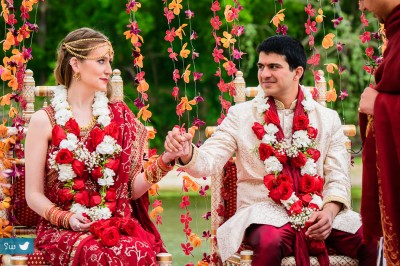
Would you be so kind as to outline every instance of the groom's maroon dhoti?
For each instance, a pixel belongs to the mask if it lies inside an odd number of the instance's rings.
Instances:
[[[275,266],[273,265],[280,266],[282,258],[286,256],[293,255],[295,240],[295,231],[289,223],[279,228],[269,225],[252,224],[247,230],[244,241],[247,244],[253,247],[254,254],[252,266]],[[325,240],[327,247],[332,248],[338,252],[338,254],[345,255],[359,260],[359,265],[368,266],[375,266],[377,257],[377,243],[372,241],[366,245],[362,243],[362,227],[354,234],[333,229],[330,236]]]

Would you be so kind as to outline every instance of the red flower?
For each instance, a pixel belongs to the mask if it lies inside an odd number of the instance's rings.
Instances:
[[[315,162],[319,159],[320,155],[320,154],[319,150],[311,148],[308,148],[306,152]]]
[[[85,165],[84,163],[80,161],[75,159],[72,163],[72,167],[74,171],[78,177],[83,177],[85,169]]]
[[[269,174],[264,176],[264,182],[265,186],[269,189],[267,190],[271,190],[277,186],[277,181],[274,174]]]
[[[53,145],[58,147],[59,146],[61,141],[65,139],[66,139],[66,134],[64,130],[59,125],[55,125],[52,130],[52,143]]]
[[[282,196],[281,192],[280,192],[279,188],[273,188],[273,189],[269,191],[269,197],[273,200],[278,204],[281,204],[280,200]]]
[[[74,185],[72,187],[73,190],[77,190],[80,191],[84,189],[85,188],[85,184],[84,180],[79,178],[76,178],[72,181],[74,181]]]
[[[95,127],[90,133],[91,143],[94,150],[95,150],[98,145],[103,141],[105,134],[105,132],[99,128],[97,127]]]
[[[119,165],[119,160],[113,159],[108,159],[106,165],[105,163],[105,167],[112,169],[115,172],[117,172]]]
[[[312,197],[308,192],[307,194],[305,194],[300,197],[303,202],[303,205],[308,206],[310,202],[311,202],[313,198]]]
[[[131,219],[123,219],[121,225],[121,231],[126,234],[130,236],[134,236],[136,235],[137,225],[135,221]]]
[[[308,136],[313,139],[315,139],[317,137],[318,131],[316,128],[312,127],[308,127],[307,130]]]
[[[101,178],[103,174],[102,173],[102,168],[99,166],[98,166],[94,168],[91,173],[92,178],[96,181],[100,178]]]
[[[284,153],[280,152],[277,150],[274,151],[274,156],[278,159],[281,164],[285,164],[287,161],[287,155]]]
[[[321,195],[323,189],[324,183],[324,179],[322,177],[318,176],[316,179],[317,183],[316,188],[316,193],[320,195]]]
[[[261,140],[266,133],[265,128],[264,130],[264,126],[257,122],[256,121],[252,127],[253,130],[258,139]]]
[[[288,200],[291,196],[293,192],[293,186],[292,184],[287,182],[282,182],[278,188],[281,195],[281,199],[284,200]]]
[[[66,122],[65,126],[65,130],[69,133],[72,133],[76,135],[76,136],[80,136],[80,129],[78,124],[75,119],[71,118]]]
[[[284,183],[282,182],[287,182],[291,184],[293,184],[293,180],[289,175],[285,174],[279,174],[278,178],[279,184]]]
[[[261,143],[259,147],[259,151],[260,159],[263,161],[269,158],[274,152],[274,148],[271,146],[265,143]]]
[[[270,110],[268,111],[267,111],[264,118],[266,123],[271,123],[279,127],[280,126],[280,122],[279,117],[276,112],[274,112]]]
[[[100,238],[103,244],[110,247],[115,245],[119,242],[120,238],[120,235],[117,228],[113,226],[110,227],[106,228],[105,228],[102,233],[101,232]]]
[[[293,127],[294,131],[302,130],[306,130],[307,129],[309,124],[309,120],[307,116],[305,115],[298,115],[300,116],[295,116],[293,123]]]
[[[89,195],[87,191],[81,191],[75,194],[75,202],[80,204],[84,206],[89,206]]]
[[[302,178],[300,182],[300,190],[305,193],[315,193],[317,190],[319,182],[317,178],[309,175],[305,174]]]
[[[69,150],[65,148],[60,150],[59,151],[55,157],[55,161],[59,164],[70,164],[74,160],[73,155],[73,153]]]
[[[293,204],[292,205],[290,208],[290,213],[293,214],[300,214],[302,211],[302,206],[303,208],[302,202],[303,201],[299,200],[297,201]]]
[[[58,197],[61,202],[62,204],[63,202],[63,204],[68,202],[72,200],[74,196],[74,194],[72,194],[70,189],[68,188],[65,188],[58,190]]]
[[[306,155],[301,152],[299,152],[297,157],[293,158],[292,160],[293,164],[297,167],[301,167],[305,165],[307,161],[307,159]]]
[[[308,241],[308,249],[311,255],[317,255],[325,251],[326,249],[325,243],[324,241],[312,240],[310,241]]]
[[[116,201],[112,201],[114,202],[105,202],[105,206],[109,208],[111,213],[114,213],[116,209]]]
[[[112,121],[109,125],[104,128],[104,130],[105,134],[106,134],[112,137],[116,140],[118,139],[119,133],[119,128],[117,124],[113,122]]]
[[[90,197],[89,204],[90,207],[93,207],[99,205],[102,201],[100,194],[97,192],[93,192]]]
[[[108,188],[105,196],[105,200],[108,201],[115,201],[116,199],[116,193],[114,188]]]

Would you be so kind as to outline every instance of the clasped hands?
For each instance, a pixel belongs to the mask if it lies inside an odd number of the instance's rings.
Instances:
[[[191,160],[193,147],[191,145],[193,137],[190,133],[187,133],[185,129],[177,126],[175,126],[172,130],[168,132],[168,134],[164,143],[165,153],[163,156],[163,160],[170,162],[180,158],[183,163],[186,164]]]

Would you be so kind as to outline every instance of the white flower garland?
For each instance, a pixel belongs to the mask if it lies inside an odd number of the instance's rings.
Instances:
[[[122,149],[113,137],[106,135],[101,143],[97,146],[95,151],[89,152],[82,141],[79,140],[79,137],[72,133],[67,133],[67,137],[60,142],[59,149],[51,154],[49,160],[51,168],[59,171],[59,175],[58,180],[66,183],[65,187],[71,188],[74,183],[73,179],[77,176],[72,167],[72,164],[58,164],[55,159],[58,153],[62,149],[67,149],[72,152],[74,158],[84,163],[86,168],[90,172],[97,166],[104,165],[108,158],[110,158],[120,153]],[[103,167],[103,176],[96,181],[101,187],[99,191],[102,201],[99,205],[89,208],[78,203],[74,202],[69,210],[79,214],[85,213],[94,221],[110,218],[113,214],[108,207],[104,205],[107,188],[114,185],[114,178],[116,174],[111,168]],[[52,105],[55,111],[56,124],[62,127],[74,116],[67,101],[67,91],[66,87],[61,85],[56,87],[52,101]],[[108,107],[108,99],[104,92],[96,92],[93,105],[93,116],[97,116],[97,122],[103,128],[109,125],[111,121],[110,114]]]
[[[293,133],[292,138],[285,138],[280,141],[277,141],[276,134],[279,130],[277,126],[271,123],[263,125],[266,133],[262,138],[261,143],[267,144],[284,153],[289,157],[293,158],[297,157],[299,150],[302,150],[316,146],[315,141],[308,136],[308,132],[305,130],[298,130]],[[301,214],[293,214],[289,215],[289,220],[294,228],[299,229],[304,227],[306,222],[314,211],[315,210],[308,207],[303,206]],[[261,88],[255,98],[253,106],[255,107],[260,118],[269,110],[268,97],[266,97],[264,92]],[[283,165],[274,155],[270,155],[265,161],[264,159],[265,171],[269,174],[279,174],[283,169]],[[315,109],[315,104],[309,91],[305,88],[301,86],[304,96],[302,103],[304,109],[307,113]],[[317,174],[317,165],[313,158],[308,158],[306,163],[304,166],[300,167],[301,175],[307,174],[313,176]],[[300,200],[294,191],[288,200],[280,200],[288,211],[294,203]],[[323,203],[322,199],[319,195],[313,194],[311,202],[321,209]]]

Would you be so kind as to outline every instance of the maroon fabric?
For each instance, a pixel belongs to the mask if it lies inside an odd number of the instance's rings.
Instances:
[[[366,226],[365,233],[366,240],[379,238],[384,231],[386,258],[388,263],[400,265],[400,207],[399,203],[400,180],[399,176],[400,162],[400,60],[399,52],[400,50],[400,4],[391,13],[388,17],[385,22],[386,35],[388,39],[388,44],[383,56],[384,58],[383,62],[376,72],[376,89],[379,93],[376,99],[374,107],[374,132],[370,130],[367,135],[364,142],[363,163],[366,165],[363,172],[363,195],[361,211],[363,222]],[[362,121],[365,125],[366,116],[362,116]]]
[[[123,102],[117,102],[109,105],[113,121],[119,125],[119,134],[117,142],[122,148],[120,163],[114,185],[117,195],[116,211],[114,217],[137,219],[142,226],[138,226],[134,236],[122,235],[118,244],[110,248],[102,245],[100,241],[89,233],[78,232],[56,228],[43,219],[40,220],[37,231],[36,247],[43,252],[46,259],[53,265],[69,265],[72,261],[72,265],[157,265],[155,256],[159,251],[164,251],[159,233],[149,219],[147,211],[149,204],[146,194],[136,201],[130,202],[129,197],[129,184],[131,172],[138,173],[142,166],[143,148],[146,137],[146,131],[143,125],[135,122],[133,114]],[[57,191],[64,186],[57,178],[57,173],[50,171],[47,165],[46,195],[51,201],[58,204]],[[86,186],[92,188],[96,186],[89,178],[86,182]],[[50,146],[49,153],[56,147]],[[89,138],[86,143],[90,142]]]
[[[281,227],[276,227],[269,225],[265,225],[253,224],[247,229],[244,241],[246,244],[253,247],[254,254],[252,264],[252,266],[277,265],[281,265],[282,258],[288,256],[293,256],[294,244],[296,236],[296,230],[294,230],[289,223]],[[333,229],[326,241],[327,246],[334,249],[339,254],[358,259],[359,261],[359,265],[366,266],[375,266],[377,257],[377,242],[371,242],[367,245],[362,243],[362,227],[354,234],[348,233]],[[295,263],[298,265],[303,266],[304,264]]]
[[[310,265],[309,255],[306,241],[305,236],[305,228],[300,230],[296,230],[295,247],[294,251],[295,253],[296,264],[306,266]],[[282,173],[291,176],[293,180],[294,191],[299,195],[300,189],[301,174],[299,169],[289,162],[283,165]],[[304,99],[304,95],[299,85],[298,91],[297,102],[296,106],[294,110],[294,118],[303,115],[308,116],[305,112],[302,103]],[[329,261],[327,252],[326,251],[322,253],[318,256],[319,263],[323,266],[329,266]],[[271,96],[268,101],[270,106],[270,110],[277,113],[276,106],[273,98]],[[284,134],[282,129],[280,125],[278,127],[279,130],[276,135],[278,142],[284,138]]]

